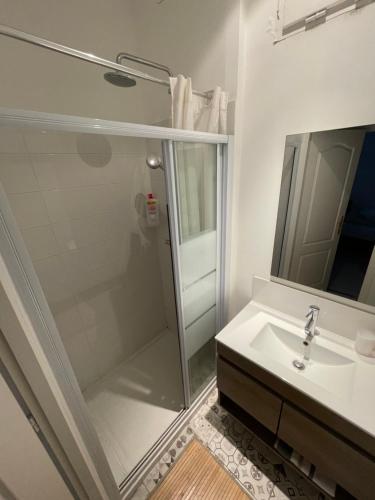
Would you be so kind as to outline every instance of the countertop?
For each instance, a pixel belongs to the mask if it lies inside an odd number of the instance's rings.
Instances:
[[[375,437],[375,358],[367,358],[358,354],[354,349],[354,342],[333,332],[319,328],[318,320],[319,337],[314,338],[313,343],[324,343],[325,339],[335,343],[335,352],[353,360],[350,379],[345,380],[340,391],[328,390],[306,378],[305,373],[279,363],[265,353],[255,349],[250,345],[252,335],[251,328],[251,321],[260,313],[266,313],[293,326],[301,329],[301,336],[303,336],[304,321],[288,315],[255,302],[250,302],[216,337],[217,342],[231,349],[284,381],[372,436]],[[332,367],[332,371],[341,368]]]

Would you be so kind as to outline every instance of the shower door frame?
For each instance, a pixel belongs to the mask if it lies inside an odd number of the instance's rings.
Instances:
[[[99,439],[92,425],[84,400],[49,307],[5,195],[0,188],[0,268],[3,289],[12,306],[21,328],[17,338],[5,328],[4,335],[40,404],[91,500],[120,498],[118,487],[114,479]],[[218,189],[218,266],[220,278],[217,291],[218,309],[218,325],[222,326],[225,313],[223,309],[226,297],[226,262],[228,251],[228,242],[225,238],[228,209],[228,158],[232,150],[232,138],[223,135],[81,117],[4,108],[0,108],[0,134],[2,126],[22,127],[58,131],[98,134],[161,140],[166,163],[165,178],[171,230],[171,241],[175,279],[174,285],[179,326],[179,337],[185,401],[186,409],[190,404],[187,364],[184,348],[183,325],[181,314],[181,292],[176,274],[179,270],[176,251],[178,247],[176,189],[174,182],[173,143],[178,141],[185,142],[216,144],[220,163],[220,185]]]
[[[164,140],[162,142],[165,165],[170,229],[172,240],[172,260],[174,275],[176,304],[182,365],[182,370],[185,401],[186,408],[190,407],[192,403],[187,353],[185,338],[185,325],[183,301],[183,289],[181,281],[182,271],[180,251],[181,240],[178,201],[176,168],[177,164],[175,150],[175,142],[188,142],[184,141]],[[225,270],[226,250],[225,231],[227,220],[228,153],[231,142],[230,140],[226,143],[216,143],[216,231],[217,235],[216,252],[216,329],[217,333],[224,326],[226,313],[224,306],[226,297],[225,290]],[[189,141],[199,143],[208,143],[204,141]]]

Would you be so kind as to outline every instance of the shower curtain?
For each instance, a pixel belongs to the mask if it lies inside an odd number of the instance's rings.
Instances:
[[[202,144],[188,147],[181,150],[177,148],[179,193],[180,193],[180,219],[182,236],[183,240],[196,236],[205,231],[216,229],[216,160],[215,151]],[[179,75],[170,79],[172,100],[172,127],[215,133],[227,134],[227,116],[228,94],[217,86],[209,99],[193,95],[191,79]]]
[[[172,99],[172,127],[200,131],[225,134],[227,133],[227,118],[228,94],[218,86],[213,91],[212,97],[208,98],[193,95],[191,78],[186,78],[181,75],[177,75],[179,76],[170,78],[171,93]]]
[[[180,222],[182,241],[185,241],[208,231],[216,230],[216,146],[209,144],[180,143],[176,145],[177,173],[179,202]]]

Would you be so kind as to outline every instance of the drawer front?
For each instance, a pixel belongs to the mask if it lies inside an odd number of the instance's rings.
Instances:
[[[220,358],[218,358],[217,367],[217,383],[219,390],[233,401],[249,414],[274,433],[276,433],[281,410],[282,403],[281,399],[276,396],[254,380]]]
[[[320,425],[289,405],[284,403],[281,416],[278,434],[279,438],[286,442],[329,477],[330,477],[346,489],[357,498],[362,499],[372,498],[375,490],[375,462],[355,449]]]

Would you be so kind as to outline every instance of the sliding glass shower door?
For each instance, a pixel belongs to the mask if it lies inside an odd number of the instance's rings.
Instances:
[[[164,169],[149,169],[146,158],[151,154],[161,156],[160,140],[16,128],[3,129],[0,156],[0,181],[4,192],[2,201],[9,205],[30,265],[31,272],[35,273],[50,312],[51,328],[56,328],[70,362],[89,414],[117,483],[120,484],[171,424],[185,406],[176,313]]]
[[[220,252],[220,237],[218,225],[221,203],[221,159],[220,148],[215,144],[176,142],[173,148],[174,179],[176,194],[176,203],[178,226],[178,256],[181,298],[181,318],[184,343],[184,351],[187,363],[189,384],[189,400],[193,401],[215,375],[216,362],[214,337],[220,326],[220,274],[219,270]]]
[[[204,136],[193,132],[167,132],[161,139],[160,128],[135,126],[126,124],[27,112],[11,112],[0,119],[0,229],[5,235],[0,241],[2,256],[11,272],[16,273],[14,285],[38,327],[31,342],[25,333],[25,345],[45,354],[52,387],[58,386],[67,412],[60,415],[68,422],[72,415],[87,450],[74,458],[85,462],[90,457],[98,475],[108,484],[127,485],[127,478],[134,478],[143,460],[152,460],[154,447],[164,434],[168,435],[182,413],[215,376],[215,355],[214,336],[221,326],[222,306],[222,241],[223,137]],[[65,440],[65,432],[56,425],[55,430],[68,456],[71,451]],[[40,367],[35,380],[44,372],[37,356],[33,365]],[[160,157],[160,162],[147,161],[150,155]],[[60,410],[49,414],[53,420]],[[211,143],[195,142],[207,138]],[[35,381],[32,390],[39,390]]]

